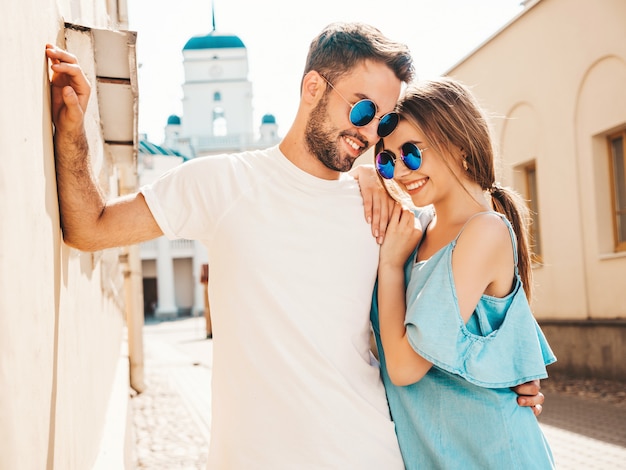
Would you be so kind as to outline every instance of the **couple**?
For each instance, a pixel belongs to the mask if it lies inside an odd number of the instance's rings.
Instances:
[[[416,165],[408,156],[431,152],[433,161],[441,150],[437,145],[427,150],[407,134],[408,115],[393,113],[403,84],[413,80],[413,65],[408,49],[364,24],[330,24],[311,43],[301,86],[301,99],[295,120],[281,144],[270,149],[196,159],[183,164],[133,195],[105,201],[91,173],[83,118],[91,88],[73,55],[49,45],[46,53],[52,64],[52,98],[59,200],[64,239],[70,246],[87,251],[142,242],[160,236],[201,240],[208,250],[212,279],[210,289],[214,335],[212,427],[208,468],[318,469],[322,468],[357,469],[428,468],[430,456],[415,451],[427,445],[439,445],[432,436],[419,435],[414,443],[403,416],[415,411],[404,408],[387,378],[392,364],[381,368],[388,388],[382,387],[381,370],[370,354],[370,308],[380,260],[379,296],[390,296],[380,303],[380,329],[384,354],[393,349],[395,337],[386,335],[404,302],[404,277],[399,288],[398,259],[407,259],[422,233],[411,229],[414,214],[393,206],[372,168],[359,167],[347,175],[357,157],[384,137],[387,150],[377,157],[379,174],[390,177],[394,163],[399,184],[422,205],[438,202],[418,196],[422,181],[404,183],[399,178]],[[445,434],[451,410],[468,423],[484,424],[484,408],[504,409],[533,419],[529,430],[516,428],[518,421],[506,424],[511,446],[536,445],[536,418],[543,401],[536,378],[546,376],[542,372],[516,388],[519,403],[532,409],[518,407],[508,383],[491,388],[478,409],[470,399],[443,404],[448,413],[429,407],[430,418]],[[512,255],[508,264],[500,251],[497,278],[481,274],[487,296],[506,296],[505,277],[512,283]],[[485,225],[501,236],[506,221],[482,214],[466,226],[468,241]],[[440,214],[424,218],[423,246],[433,251],[437,230],[446,227]],[[435,465],[444,467],[452,454],[466,444],[459,440],[453,448],[436,449]],[[476,306],[478,285],[472,285],[460,311],[465,322],[472,300]],[[414,355],[409,361],[435,363],[430,371],[450,375],[434,357]],[[492,452],[487,440],[480,454],[464,464],[479,466]],[[534,346],[519,351],[518,361],[537,355]],[[511,467],[510,460],[494,460],[493,466]],[[408,144],[399,144],[399,136],[406,137]],[[476,431],[467,425],[466,435]]]

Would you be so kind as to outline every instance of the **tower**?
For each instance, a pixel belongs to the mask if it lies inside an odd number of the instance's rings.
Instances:
[[[238,36],[218,33],[215,29],[205,36],[195,36],[188,40],[183,49],[183,61],[185,81],[183,85],[183,115],[180,137],[189,143],[195,156],[246,149],[253,145],[252,104],[252,86],[248,78],[248,63],[246,46]]]

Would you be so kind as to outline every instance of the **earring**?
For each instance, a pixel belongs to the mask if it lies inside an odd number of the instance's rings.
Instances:
[[[463,157],[462,164],[465,171],[468,171],[468,164],[466,159],[464,158]]]

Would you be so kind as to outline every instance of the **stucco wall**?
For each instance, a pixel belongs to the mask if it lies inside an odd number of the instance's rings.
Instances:
[[[124,325],[122,279],[116,250],[92,254],[79,252],[63,245],[59,225],[49,101],[48,66],[44,52],[46,42],[63,46],[64,20],[88,26],[107,28],[109,20],[106,1],[36,1],[27,2],[3,2],[1,15],[6,19],[0,29],[1,74],[0,107],[0,288],[0,469],[91,469],[97,457],[104,432],[104,422],[120,359]],[[90,129],[90,140],[97,141],[98,126]],[[109,164],[103,160],[101,170],[109,177]],[[91,116],[92,123],[97,124],[96,116]]]
[[[626,321],[622,320],[610,321],[550,321],[542,322],[541,326],[559,360],[549,367],[549,373],[553,374],[557,372],[576,377],[597,377],[623,381],[626,381],[626,363],[624,359],[626,355]]]

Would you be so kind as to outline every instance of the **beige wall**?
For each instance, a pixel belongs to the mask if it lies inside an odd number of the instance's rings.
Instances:
[[[611,222],[607,147],[604,135],[626,123],[626,3],[622,0],[543,0],[531,4],[525,12],[447,73],[471,85],[483,104],[494,116],[494,125],[503,162],[499,175],[500,182],[520,188],[520,174],[514,171],[516,166],[536,160],[543,265],[535,268],[536,294],[535,309],[538,319],[565,319],[572,320],[626,318],[626,253],[614,253]]]
[[[525,11],[447,73],[460,79],[472,87],[485,108],[492,113],[502,164],[497,175],[500,181],[524,193],[524,176],[520,167],[534,160],[536,167],[542,264],[534,267],[535,283],[534,311],[558,359],[548,372],[587,377],[604,377],[626,381],[626,366],[623,361],[626,335],[626,252],[614,252],[607,134],[626,125],[626,2],[622,0],[540,0],[529,3]]]
[[[0,90],[0,218],[2,226],[0,233],[0,469],[91,469],[101,451],[101,441],[105,433],[105,420],[120,365],[123,336],[123,284],[117,250],[91,254],[70,249],[62,243],[57,202],[49,101],[48,70],[43,48],[47,42],[63,46],[63,22],[68,21],[87,26],[109,28],[107,5],[115,2],[79,0],[66,1],[41,0],[28,2],[3,2],[0,15],[6,19],[0,29],[0,46],[2,86]],[[97,116],[91,115],[90,140],[97,142]],[[102,157],[100,168],[105,178],[110,178],[110,163]]]

